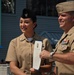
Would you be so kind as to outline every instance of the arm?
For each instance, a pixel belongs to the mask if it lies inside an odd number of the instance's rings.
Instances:
[[[71,46],[71,50],[69,50],[73,52],[63,53],[65,54],[56,53],[53,55],[53,59],[56,61],[57,61],[67,64],[73,65],[74,63],[74,41],[72,39],[74,38],[70,39],[72,40]]]
[[[41,65],[39,71],[42,72],[50,72],[50,71],[52,68],[52,62],[49,62],[49,59],[45,59],[45,60],[44,62],[44,58],[42,61],[41,59]],[[52,52],[52,48],[50,43],[48,39],[47,38],[43,40],[43,45],[42,49],[45,49],[50,52],[51,50]],[[33,73],[35,73],[37,71],[33,68],[32,68],[29,70]]]
[[[40,69],[41,72],[50,72],[52,69],[52,63],[54,62],[50,62],[49,59],[42,59]],[[42,52],[45,48],[46,51],[51,52],[52,51],[52,47],[49,40],[46,38],[47,39],[43,40],[43,46],[45,47],[42,47]]]
[[[40,71],[43,72],[50,72],[52,68],[52,62],[47,62],[45,59],[42,64],[41,62]]]
[[[53,56],[53,60],[67,64],[72,64],[70,65],[74,64],[74,59],[73,61],[74,57],[74,52],[70,52],[70,53],[61,54],[59,53],[55,53]]]
[[[49,65],[43,65],[39,67],[41,68],[37,71],[40,71],[41,73],[50,72],[52,67],[52,63],[47,64]],[[38,70],[36,70],[33,68],[30,69],[31,73],[34,73]]]
[[[54,75],[58,75],[57,67],[55,65],[51,74]]]
[[[27,75],[17,67],[17,58],[16,54],[15,50],[16,52],[17,42],[15,38],[14,40],[10,40],[12,41],[10,42],[7,54],[6,59],[6,60],[4,61],[9,62],[11,72],[15,75]]]
[[[61,62],[67,64],[72,64],[70,65],[74,64],[74,59],[73,61],[74,57],[74,52],[71,52],[63,54],[59,53],[56,53],[54,54],[52,59],[55,61]],[[43,58],[49,59],[50,57],[50,52],[49,52],[45,50],[41,52],[40,57]]]
[[[11,72],[15,75],[27,75],[17,67],[17,63],[12,61],[10,63],[10,68]]]

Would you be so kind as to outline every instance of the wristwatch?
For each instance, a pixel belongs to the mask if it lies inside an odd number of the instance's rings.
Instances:
[[[50,54],[49,58],[52,59],[55,52],[50,52]]]

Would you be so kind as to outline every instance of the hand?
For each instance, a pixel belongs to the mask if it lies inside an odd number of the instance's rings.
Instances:
[[[33,68],[30,68],[31,73],[35,73],[37,71]]]
[[[40,71],[43,72],[50,72],[52,68],[52,63],[48,64],[50,65],[44,65],[40,66]]]
[[[50,55],[50,52],[49,52],[45,50],[44,50],[40,53],[40,57],[43,58],[48,59]]]

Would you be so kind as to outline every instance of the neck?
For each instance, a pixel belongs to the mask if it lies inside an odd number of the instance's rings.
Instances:
[[[73,26],[70,27],[64,30],[66,34],[67,32],[68,34],[68,32]]]
[[[25,33],[23,34],[27,37],[25,38],[30,38],[34,36],[35,33],[33,32],[29,33]]]

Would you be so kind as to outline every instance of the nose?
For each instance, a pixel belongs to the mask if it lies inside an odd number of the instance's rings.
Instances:
[[[63,16],[59,15],[58,20],[62,19],[62,17]]]
[[[59,14],[58,21],[61,21],[62,20],[62,16],[60,15]]]

